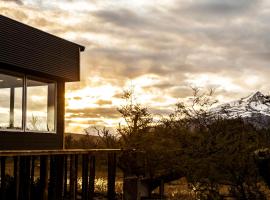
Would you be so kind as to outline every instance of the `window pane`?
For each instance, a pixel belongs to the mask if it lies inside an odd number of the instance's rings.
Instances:
[[[37,131],[44,131],[55,132],[55,83],[49,83],[28,79],[27,82],[27,109],[26,130]]]
[[[23,77],[20,77],[8,75],[0,73],[0,126],[0,130],[3,129],[22,129],[22,105]]]

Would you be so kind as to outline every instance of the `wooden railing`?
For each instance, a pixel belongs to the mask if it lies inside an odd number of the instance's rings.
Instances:
[[[67,199],[74,200],[79,199],[86,200],[94,198],[96,163],[96,157],[100,155],[107,156],[107,171],[108,175],[107,184],[107,198],[111,200],[115,199],[116,159],[117,154],[122,151],[119,149],[71,149],[69,150],[39,150],[5,151],[0,151],[1,167],[1,181],[0,188],[1,194],[0,199],[3,200],[34,200],[38,199],[43,200],[61,200]],[[32,188],[34,188],[35,180],[39,178],[38,192]],[[12,178],[8,180],[7,171],[12,170]],[[78,181],[79,175],[81,178],[81,186],[79,189]],[[37,164],[39,167],[39,173],[37,173]],[[81,177],[79,174],[81,171]]]

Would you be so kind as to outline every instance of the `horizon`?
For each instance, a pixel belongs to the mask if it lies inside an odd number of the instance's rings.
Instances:
[[[24,0],[5,0],[0,3],[0,14],[84,46],[86,50],[81,54],[81,82],[66,84],[66,132],[82,133],[85,128],[92,126],[114,128],[121,120],[116,108],[123,103],[120,97],[123,90],[133,88],[138,102],[148,107],[151,113],[165,115],[173,111],[173,107],[177,101],[188,101],[192,94],[191,86],[199,87],[203,90],[210,88],[216,88],[215,97],[222,103],[239,99],[259,90],[264,94],[269,94],[268,74],[270,70],[268,64],[270,51],[267,45],[269,40],[268,31],[268,20],[270,16],[270,3],[265,0],[241,0],[237,1],[201,0],[195,2],[182,0],[158,1],[160,2],[132,0],[128,2],[121,0],[116,4],[111,0],[97,1],[69,1],[65,0],[54,2],[46,0],[42,1]]]

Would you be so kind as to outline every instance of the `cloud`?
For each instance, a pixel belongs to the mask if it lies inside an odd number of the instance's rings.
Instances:
[[[14,2],[20,5],[23,5],[23,2],[20,0],[3,0],[1,1],[8,2]]]
[[[117,10],[101,10],[94,13],[95,16],[101,19],[103,20],[101,21],[109,22],[122,27],[131,28],[141,27],[142,25],[145,26],[146,26],[150,23],[144,19],[146,18],[141,17],[134,12],[130,10],[124,9],[119,9]]]
[[[216,0],[198,0],[191,3],[187,3],[187,5],[185,6],[179,6],[179,8],[175,11],[180,11],[191,14],[203,17],[208,16],[215,16],[213,15],[220,17],[224,16],[227,17],[234,16],[238,16],[251,10],[255,8],[255,10],[257,5],[262,1],[258,0],[236,0],[238,1],[232,0],[222,0],[224,1]]]
[[[111,100],[107,100],[99,99],[100,100],[96,101],[96,104],[100,105],[98,106],[108,105],[112,105],[112,101]]]
[[[66,113],[70,114],[68,118],[76,117],[77,118],[97,118],[101,117],[110,118],[119,118],[120,116],[120,115],[116,109],[117,108],[111,107],[107,108],[101,107],[99,107],[95,108],[91,108],[73,109],[66,109]]]

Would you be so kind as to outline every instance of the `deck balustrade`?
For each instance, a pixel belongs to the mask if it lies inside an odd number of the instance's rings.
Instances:
[[[3,200],[28,200],[33,199],[48,200],[62,200],[66,199],[75,200],[79,199],[86,200],[94,198],[96,165],[96,158],[99,156],[107,156],[107,198],[111,200],[115,199],[115,185],[116,177],[117,155],[122,151],[119,149],[69,149],[67,150],[34,150],[4,151],[0,151],[1,167],[1,182],[0,187],[1,194],[0,199]],[[38,187],[34,186],[36,184],[36,180],[39,180]],[[11,174],[11,176],[7,176],[7,174]],[[77,181],[81,179],[81,183]]]

